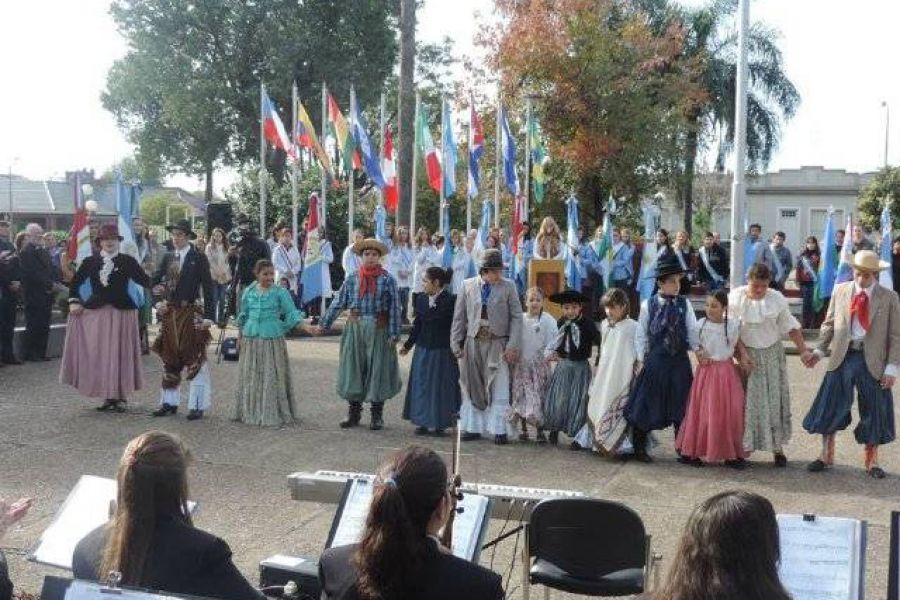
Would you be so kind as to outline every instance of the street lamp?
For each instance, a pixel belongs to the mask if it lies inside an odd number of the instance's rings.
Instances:
[[[884,155],[884,166],[886,169],[889,165],[888,161],[889,139],[890,110],[888,102],[886,101],[882,101],[881,105],[885,110],[885,132]]]

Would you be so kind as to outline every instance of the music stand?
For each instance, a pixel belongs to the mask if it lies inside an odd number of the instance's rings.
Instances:
[[[119,587],[114,583],[103,584],[54,576],[45,576],[40,596],[41,600],[93,600],[105,598],[112,600],[213,600],[207,597],[183,595],[177,595],[166,592],[157,592],[127,587]]]

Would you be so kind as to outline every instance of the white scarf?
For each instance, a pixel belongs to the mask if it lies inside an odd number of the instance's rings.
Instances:
[[[682,270],[687,271],[688,269],[684,259],[683,254],[680,248],[678,249],[673,248],[673,252],[674,252],[678,260]]]
[[[813,268],[807,256],[801,256],[800,261],[804,269],[811,278],[813,283],[817,283],[817,274]]]
[[[109,287],[109,278],[115,267],[113,260],[118,254],[117,252],[109,254],[102,250],[100,254],[103,264],[99,272],[99,277],[101,284],[105,287]]]
[[[709,262],[709,258],[707,253],[707,249],[704,245],[699,249],[699,253],[705,267],[712,277],[715,282],[720,282],[724,281],[724,279]]]
[[[559,329],[554,344],[554,349],[558,349],[563,342],[567,331],[570,331],[571,335],[570,337],[573,345],[571,350],[563,348],[563,351],[570,353],[580,347],[580,329],[577,324],[576,320],[567,320]]]

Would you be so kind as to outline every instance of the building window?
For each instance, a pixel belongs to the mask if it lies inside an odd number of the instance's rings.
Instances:
[[[810,210],[810,230],[809,235],[816,236],[820,243],[824,237],[825,224],[828,212],[827,208],[814,208]],[[844,213],[843,209],[835,209],[833,215],[833,222],[835,231],[844,227]]]

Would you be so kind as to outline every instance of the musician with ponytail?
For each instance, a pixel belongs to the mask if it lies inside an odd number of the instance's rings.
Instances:
[[[111,571],[122,573],[121,585],[160,591],[228,600],[262,599],[262,594],[251,586],[232,563],[230,549],[224,541],[194,527],[187,506],[188,493],[187,472],[189,453],[179,438],[166,432],[152,431],[136,437],[127,446],[120,462],[117,475],[118,495],[115,510],[110,522],[89,533],[75,548],[72,562],[74,578],[104,582]]]
[[[450,515],[452,508],[447,468],[440,456],[430,449],[415,446],[399,451],[380,468],[361,543],[329,549],[323,554],[319,566],[323,600],[497,600],[505,597],[500,576],[484,568],[454,556],[440,544],[438,535]]]

